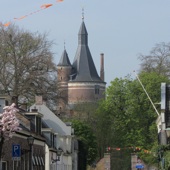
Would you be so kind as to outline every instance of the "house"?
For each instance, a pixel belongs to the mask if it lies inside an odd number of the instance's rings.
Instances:
[[[36,170],[45,170],[45,139],[41,134],[41,126],[37,126],[37,124],[34,120],[39,120],[39,124],[41,122],[42,114],[32,113],[28,114],[28,115],[21,109],[19,109],[19,112],[15,114],[20,123],[20,127],[23,129],[13,134],[12,138],[11,138],[3,143],[1,147],[2,147],[2,156],[1,154],[2,160],[2,170],[16,170],[21,169],[26,170],[30,170],[30,166],[32,165],[33,169]],[[0,101],[1,113],[2,113],[4,105],[5,107],[8,102],[9,104],[8,97],[10,96],[0,96]],[[33,145],[28,144],[28,139],[30,139],[30,136],[32,140],[33,138]]]
[[[45,153],[49,153],[45,155],[45,165],[46,165],[45,169],[49,169],[52,170],[57,168],[57,170],[63,169],[66,170],[77,170],[77,155],[78,149],[75,144],[77,142],[74,138],[73,130],[71,126],[71,123],[65,123],[60,119],[44,104],[41,96],[36,96],[36,100],[35,104],[30,107],[30,111],[37,111],[35,112],[40,113],[43,115],[42,120],[43,120],[42,127],[42,133],[46,140],[48,147],[45,148]],[[60,155],[58,151],[62,151]]]

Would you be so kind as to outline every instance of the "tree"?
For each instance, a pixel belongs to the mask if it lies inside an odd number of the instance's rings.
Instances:
[[[112,139],[112,126],[113,122],[112,121],[112,117],[111,112],[112,108],[107,107],[106,101],[104,100],[103,100],[99,102],[99,105],[97,109],[92,115],[94,121],[93,126],[95,126],[95,128],[93,128],[93,130],[95,134],[97,139],[98,151],[99,157],[101,158],[103,157],[107,147],[110,146]]]
[[[89,165],[90,165],[96,160],[97,154],[97,148],[96,137],[95,137],[93,132],[89,126],[85,123],[79,120],[73,120],[72,123],[72,127],[73,125],[75,135],[79,142],[79,169],[84,170],[86,170],[86,166]]]
[[[96,118],[98,118],[97,125],[96,129],[100,135],[100,138],[98,138],[98,142],[99,148],[104,148],[106,144],[114,148],[124,148],[134,146],[149,150],[151,150],[156,140],[157,142],[157,137],[156,122],[157,114],[154,109],[148,98],[137,79],[132,79],[129,75],[123,79],[121,77],[120,79],[116,78],[107,89],[106,93],[107,97],[106,99],[99,108],[96,114]],[[153,72],[149,73],[145,72],[141,72],[139,77],[154,104],[160,102],[161,86],[161,82],[169,82],[169,79],[165,76]],[[100,140],[103,136],[104,140],[101,144]]]
[[[157,44],[156,44],[151,51],[149,55],[143,55],[141,54],[139,58],[141,61],[141,71],[152,72],[156,72],[156,73],[170,77],[170,43],[163,43],[165,42]]]
[[[21,29],[15,25],[11,25],[5,29],[2,25],[0,28],[0,73],[1,71],[0,78],[0,87],[1,91],[8,93],[13,96],[17,98],[19,102],[23,101],[32,102],[33,98],[35,94],[40,94],[47,99],[52,99],[57,95],[56,84],[56,67],[53,61],[53,55],[51,49],[53,42],[47,40],[47,34],[31,33],[28,31]]]
[[[3,145],[5,141],[10,139],[11,137],[12,139],[13,134],[17,131],[21,130],[21,128],[19,126],[19,122],[15,114],[19,111],[15,108],[15,104],[14,103],[10,106],[6,106],[2,109],[4,109],[4,111],[1,115],[0,113],[0,139],[1,137],[0,144],[0,170],[2,166],[1,164],[1,160],[2,152]]]

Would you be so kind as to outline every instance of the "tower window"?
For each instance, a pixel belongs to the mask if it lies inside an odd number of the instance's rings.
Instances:
[[[99,85],[95,85],[95,94],[99,94],[100,90],[100,86]]]

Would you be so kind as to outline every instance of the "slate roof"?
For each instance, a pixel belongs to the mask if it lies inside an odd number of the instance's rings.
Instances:
[[[69,61],[68,55],[66,50],[64,48],[64,50],[61,57],[59,62],[58,65],[59,66],[71,66],[70,59]]]
[[[75,70],[76,75],[74,79],[72,79],[72,81],[85,82],[93,82],[91,81],[99,82],[103,82],[98,75],[98,74],[95,67],[90,51],[88,45],[88,35],[84,21],[82,21],[78,35],[78,46],[77,50],[73,63],[73,67]]]
[[[35,104],[31,106],[30,109],[30,110],[34,108],[38,109],[38,112],[44,115],[43,116],[42,118],[44,122],[43,127],[47,127],[45,126],[52,128],[53,130],[61,135],[71,135],[71,126],[66,126],[66,124],[53,113],[47,106],[43,105],[37,105]]]

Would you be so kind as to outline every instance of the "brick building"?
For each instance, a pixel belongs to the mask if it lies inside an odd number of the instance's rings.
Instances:
[[[70,62],[66,49],[64,49],[63,53],[59,62],[57,66],[58,78],[58,84],[60,95],[60,97],[58,101],[58,107],[59,111],[64,111],[65,109],[69,110],[73,108],[76,104],[85,103],[92,103],[97,101],[105,97],[105,93],[104,95],[106,83],[104,81],[104,55],[102,52],[101,56],[101,60],[100,77],[98,74],[92,57],[88,46],[88,35],[85,24],[83,18],[78,35],[78,46],[74,60],[72,65]]]

